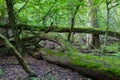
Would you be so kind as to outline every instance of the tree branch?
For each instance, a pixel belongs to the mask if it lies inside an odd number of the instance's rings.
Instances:
[[[110,10],[115,7],[119,6],[120,4],[120,3],[118,3],[108,8]]]
[[[26,0],[24,5],[18,10],[17,14],[19,14],[20,13],[22,9],[24,9],[27,4],[29,0]]]

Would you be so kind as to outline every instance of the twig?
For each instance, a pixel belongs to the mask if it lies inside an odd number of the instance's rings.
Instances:
[[[120,4],[120,3],[118,3],[108,8],[110,10],[115,7],[119,6]]]

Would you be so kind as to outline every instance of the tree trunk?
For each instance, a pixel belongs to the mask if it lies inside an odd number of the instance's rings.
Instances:
[[[71,52],[65,53],[59,52],[55,52],[51,50],[47,49],[38,49],[38,52],[34,52],[36,53],[31,55],[34,55],[34,59],[36,55],[37,60],[38,59],[42,59],[41,58],[51,63],[56,64],[60,66],[61,66],[72,69],[72,70],[76,71],[85,76],[92,78],[94,80],[120,80],[120,70],[119,66],[120,62],[118,62],[118,60],[114,58],[104,57],[95,56],[95,55],[84,54],[77,52]]]
[[[14,7],[14,0],[5,0],[6,2],[7,9],[9,22],[9,28],[10,26],[12,28],[12,32],[14,36],[16,45],[17,46],[17,50],[23,55],[24,52],[23,49],[22,43],[20,38],[19,35],[17,27],[16,19],[15,18],[15,13],[13,5]]]
[[[68,35],[68,41],[70,41],[72,33],[72,29],[74,28],[75,22],[75,17],[79,9],[80,5],[79,3],[76,7],[75,11],[72,16],[71,21],[71,26],[70,31]],[[74,36],[74,33],[73,34]]]
[[[35,78],[37,76],[26,64],[25,60],[23,58],[20,54],[15,48],[8,40],[6,37],[1,34],[0,35],[0,42],[2,42],[2,44],[3,44],[12,51],[13,51],[13,52],[15,56],[18,60],[20,64],[23,68],[29,75],[30,77],[34,76]]]
[[[78,28],[74,28],[73,27],[72,32],[79,33],[83,33],[94,34],[101,35],[105,35],[106,31],[106,30],[95,28],[85,27],[87,28],[80,27]],[[20,31],[21,29],[26,30],[31,30],[31,26],[32,28],[33,26],[39,28],[37,27],[42,27],[38,30],[45,32],[48,31],[48,28],[49,26],[45,28],[44,26],[40,26],[28,25],[21,24],[17,25],[17,26]],[[51,25],[52,29],[49,29],[49,32],[53,32],[66,33],[70,32],[70,29],[63,26],[52,26]],[[108,30],[107,32],[108,36],[115,37],[119,39],[120,39],[120,32],[112,31],[113,30]],[[0,27],[2,28],[6,28],[8,27],[4,24],[0,24]],[[37,30],[39,29],[35,30],[33,31],[39,31]]]
[[[97,14],[97,7],[93,7],[96,5],[96,1],[94,0],[88,0],[88,5],[90,8],[89,12],[88,10],[89,22],[89,27],[99,28],[98,27]],[[99,35],[95,34],[88,34],[87,37],[87,44],[86,45],[90,48],[99,48],[100,46],[100,44]]]

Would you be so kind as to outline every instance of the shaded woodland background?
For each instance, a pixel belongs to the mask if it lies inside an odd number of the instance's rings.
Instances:
[[[118,0],[34,0],[0,0],[0,57],[2,58],[5,56],[15,56],[20,64],[29,76],[29,78],[34,77],[35,80],[38,75],[25,63],[27,63],[24,57],[24,56],[29,55],[36,59],[43,60],[61,66],[66,67],[75,71],[76,71],[85,76],[95,80],[119,80],[120,78],[119,60],[120,54],[120,45],[119,47],[120,41],[119,43],[120,35],[120,18],[119,20],[120,12],[119,7],[120,1]],[[2,68],[1,68],[0,72],[3,73]]]

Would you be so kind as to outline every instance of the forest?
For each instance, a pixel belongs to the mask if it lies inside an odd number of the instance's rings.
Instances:
[[[119,15],[120,17],[120,0],[0,0],[0,80],[120,80],[120,60],[119,62],[120,56],[120,20]]]

